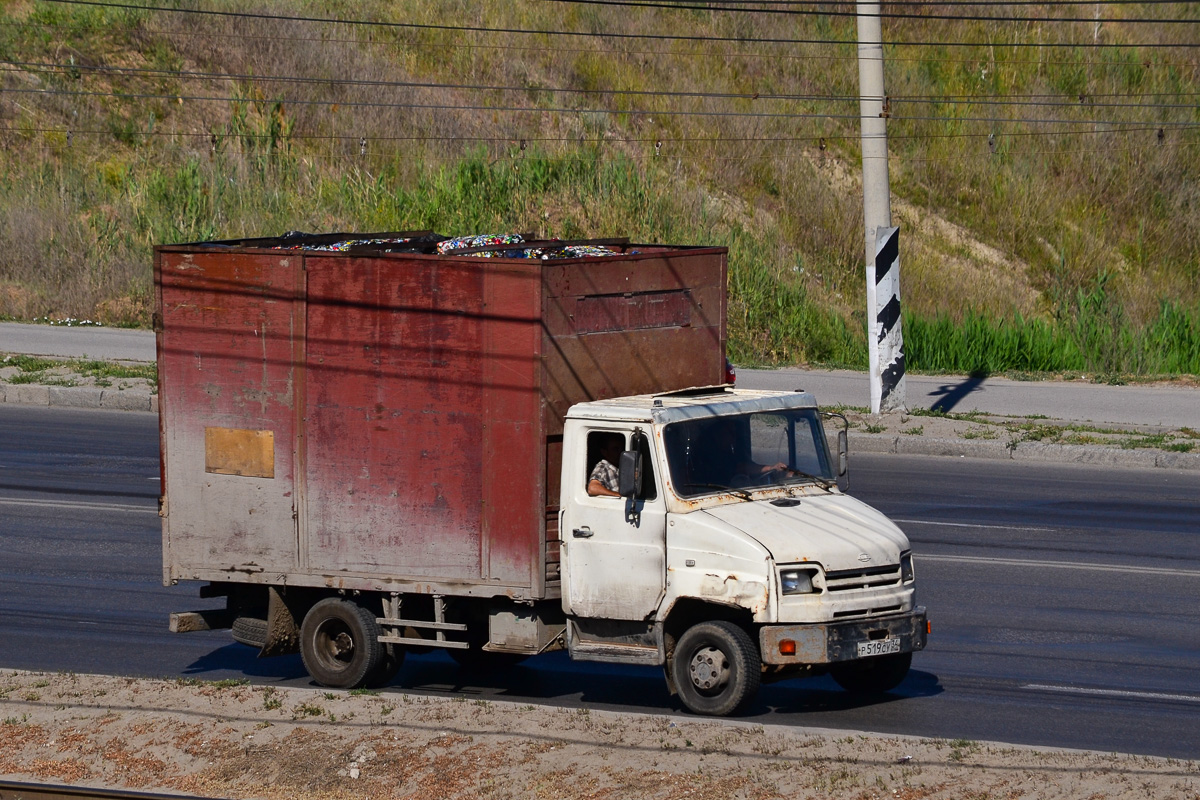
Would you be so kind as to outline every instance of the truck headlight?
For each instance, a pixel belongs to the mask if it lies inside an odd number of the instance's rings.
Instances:
[[[817,573],[817,569],[789,569],[780,571],[781,590],[783,595],[811,594],[816,592],[813,579]]]
[[[901,578],[903,583],[908,583],[914,581],[915,576],[911,551],[908,551],[901,554],[900,563]]]

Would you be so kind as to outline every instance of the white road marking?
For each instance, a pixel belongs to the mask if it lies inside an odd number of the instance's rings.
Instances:
[[[1026,684],[1020,688],[1041,691],[1049,691],[1109,697],[1115,697],[1135,699],[1149,699],[1178,701],[1200,703],[1200,696],[1124,690],[1114,690],[1052,685],[1034,684]]]
[[[1061,569],[1139,574],[1144,574],[1200,578],[1200,570],[1193,570],[1082,562],[986,557],[958,556],[934,554],[923,554],[919,552],[914,555],[917,562],[936,561],[988,565],[1013,566]]]
[[[912,519],[894,519],[896,523],[918,524],[934,526],[995,530],[1037,531],[1046,532],[1053,532],[1058,529],[1045,527],[1026,527],[1007,525],[961,523]]]
[[[70,501],[0,498],[0,505],[27,506],[53,508],[99,511],[158,513],[157,508],[153,506],[122,504],[95,503],[83,501]]]

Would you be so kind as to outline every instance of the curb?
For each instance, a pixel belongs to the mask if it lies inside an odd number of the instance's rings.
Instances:
[[[851,452],[979,458],[1005,460],[1071,463],[1128,467],[1200,470],[1200,453],[1167,452],[1148,449],[1124,449],[1090,445],[1061,445],[1036,442],[1022,442],[1013,447],[1001,441],[950,439],[915,436],[855,433],[848,434]],[[25,384],[0,384],[0,402],[67,408],[119,410],[158,413],[158,396],[142,389],[118,390],[96,387],[72,387]]]
[[[76,387],[27,384],[0,384],[0,402],[19,404],[68,408],[97,409],[149,412],[158,413],[158,396],[143,389],[121,390],[97,387]]]
[[[1119,466],[1125,467],[1200,470],[1200,453],[1167,452],[1150,449],[1127,449],[1090,445],[1064,445],[1035,442],[1023,442],[1011,447],[1005,442],[931,438],[916,436],[893,436],[850,432],[849,439],[851,452],[979,458]]]

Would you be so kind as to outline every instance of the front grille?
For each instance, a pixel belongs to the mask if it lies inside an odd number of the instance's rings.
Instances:
[[[875,567],[859,570],[845,570],[826,573],[825,580],[827,591],[833,593],[857,590],[871,589],[888,586],[897,586],[901,584],[901,572],[899,564],[886,566]]]
[[[899,612],[903,609],[901,605],[894,605],[885,607],[862,609],[834,612],[833,619],[841,619],[855,617],[872,617]]]

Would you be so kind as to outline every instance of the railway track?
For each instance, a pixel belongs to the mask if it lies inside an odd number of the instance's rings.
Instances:
[[[45,784],[0,780],[0,800],[213,800],[209,798],[201,798],[197,796],[134,791],[121,789],[110,789],[65,785]]]

